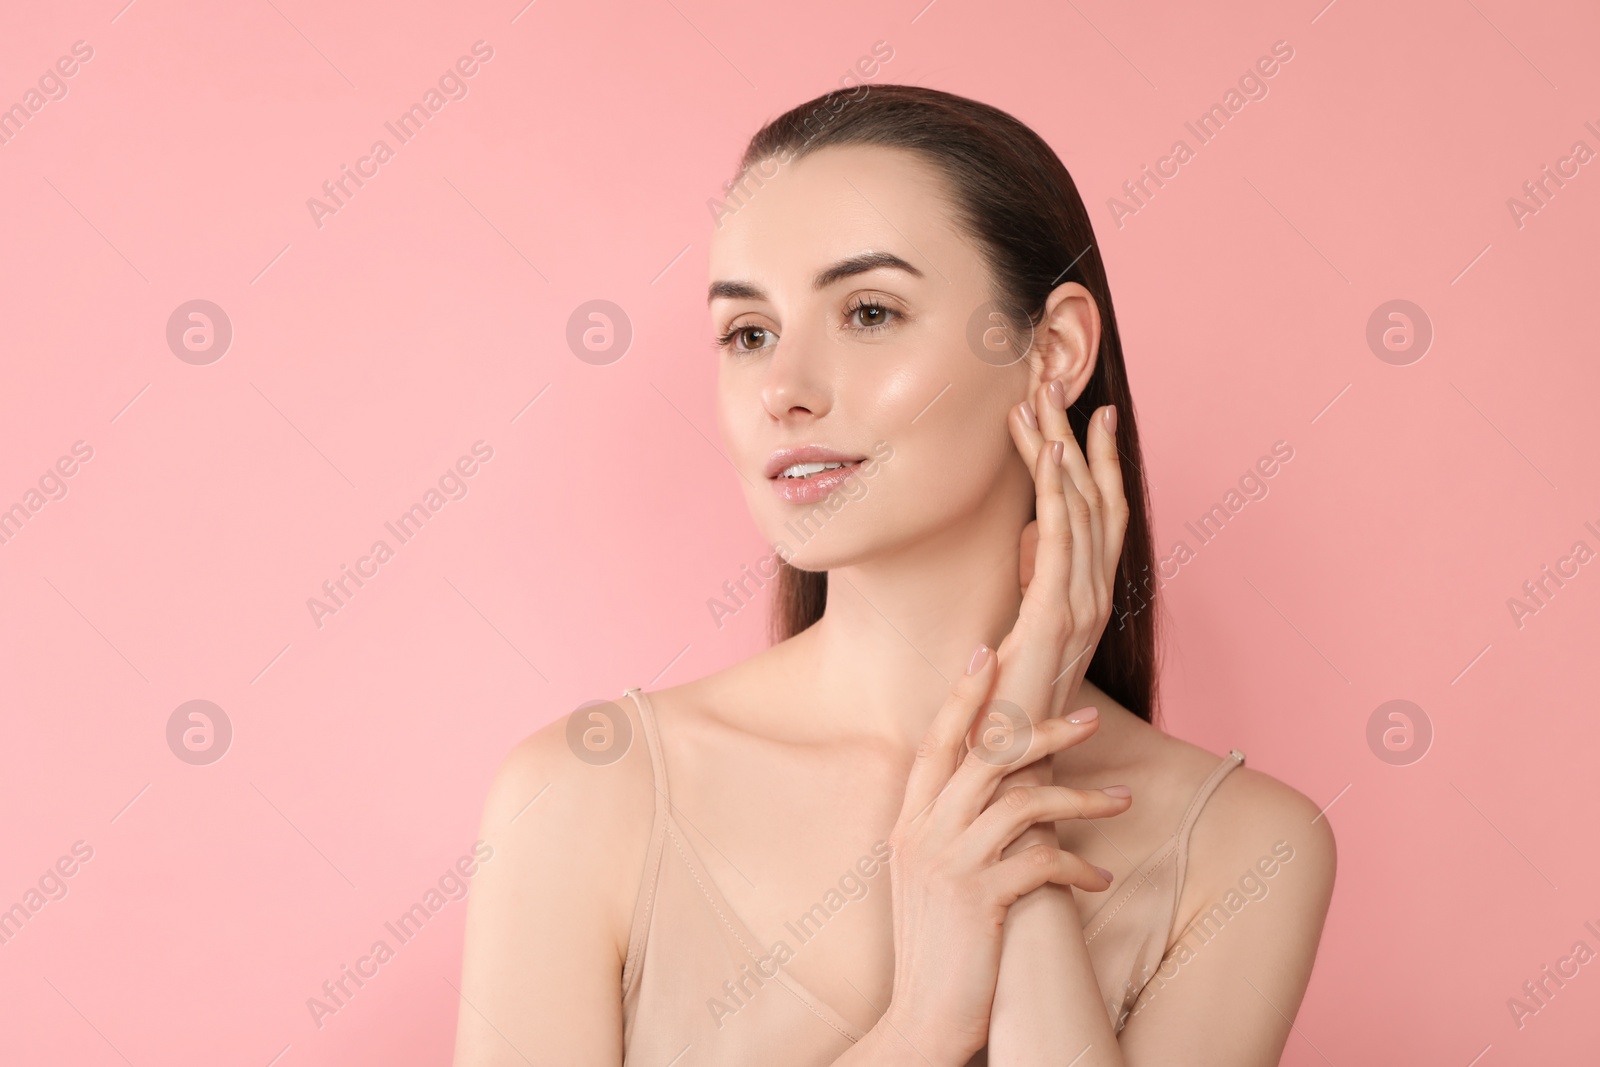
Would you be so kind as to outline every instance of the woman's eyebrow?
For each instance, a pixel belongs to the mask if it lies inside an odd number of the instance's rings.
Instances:
[[[890,268],[903,271],[916,278],[924,278],[924,273],[894,253],[879,251],[861,253],[842,260],[818,272],[813,281],[814,290],[820,291],[844,278],[882,268]],[[708,304],[718,298],[768,300],[766,292],[754,283],[738,281],[716,281],[709,286]]]

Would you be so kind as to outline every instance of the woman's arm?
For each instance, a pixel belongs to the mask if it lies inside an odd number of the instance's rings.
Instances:
[[[993,1067],[1043,1067],[1047,1065],[1154,1067],[1168,1064],[1271,1067],[1279,1061],[1310,976],[1334,882],[1336,853],[1331,827],[1307,798],[1272,778],[1241,768],[1214,795],[1191,835],[1189,882],[1206,886],[1195,931],[1184,931],[1136,1002],[1120,1036],[1114,1040],[1089,959],[1077,906],[1069,891],[1042,886],[1014,904],[1007,921],[991,1022],[989,1061]]]
[[[1047,538],[1037,521],[1024,528],[1019,553],[1019,578],[1026,612],[1030,600],[1052,602],[1066,622],[1063,641],[1051,650],[1061,658],[1051,666],[1047,699],[1024,705],[1033,721],[1058,715],[1073,703],[1110,614],[1113,585],[1129,516],[1115,440],[1116,408],[1110,405],[1092,413],[1086,433],[1087,456],[1079,446],[1066,414],[1068,394],[1061,380],[1040,381],[1033,402],[1022,403],[1008,425],[1023,460],[1033,462],[1049,449],[1055,456],[1071,521]],[[989,1028],[989,1059],[997,1067],[1028,1067],[1071,1062],[1076,1067],[1121,1067],[1123,1060],[1104,1007],[1081,928],[1081,919],[1069,889],[1053,892],[1046,885],[1017,901],[1005,922],[1000,966]],[[1051,768],[1047,765],[1023,767],[1009,775],[1006,785],[1051,785]],[[1024,848],[1037,842],[1059,847],[1053,824],[1033,826],[1012,848]]]
[[[1069,887],[1045,885],[1018,900],[1008,912],[1002,942],[1002,954],[990,1025],[987,1062],[994,1067],[1123,1067],[1125,1062],[1104,1006],[1082,931],[1082,918]],[[1059,845],[1053,826],[1040,823],[1023,834],[1006,852],[1036,843]],[[1007,784],[1049,784],[1048,763],[1041,771],[1036,764],[1008,776]]]
[[[454,1067],[524,1067],[528,1064],[622,1064],[621,973],[616,930],[617,896],[609,887],[635,887],[640,875],[652,808],[648,755],[641,743],[613,764],[598,766],[578,760],[567,746],[564,716],[519,744],[495,775],[484,810],[480,835],[495,851],[473,881],[467,914]]]

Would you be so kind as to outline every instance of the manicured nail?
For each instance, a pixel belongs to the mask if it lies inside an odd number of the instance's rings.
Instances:
[[[1038,430],[1039,426],[1034,409],[1030,402],[1025,400],[1021,406],[1021,415],[1023,420],[1028,427],[1034,430]]]
[[[980,643],[975,650],[970,660],[966,671],[967,675],[975,674],[986,665],[990,651],[986,645]]]
[[[1107,795],[1120,798],[1131,797],[1131,788],[1125,785],[1115,785],[1110,787],[1105,787],[1101,790]]]
[[[1085,723],[1093,720],[1098,717],[1098,711],[1097,707],[1091,705],[1076,711],[1069,717],[1068,721],[1074,723]]]
[[[1097,865],[1093,865],[1095,870],[1108,882],[1113,880],[1113,876],[1112,872]]]
[[[1052,458],[1055,463],[1059,465],[1064,461],[1064,442],[1058,439],[1052,442]]]
[[[1113,435],[1115,434],[1117,423],[1117,411],[1115,405],[1108,406],[1104,418],[1104,422],[1107,432]]]
[[[1067,405],[1065,387],[1061,381],[1055,380],[1050,383],[1048,387],[1048,395],[1052,402],[1055,406],[1064,410]]]

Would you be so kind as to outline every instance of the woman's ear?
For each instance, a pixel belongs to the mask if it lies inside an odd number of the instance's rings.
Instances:
[[[1081,395],[1094,373],[1098,353],[1101,325],[1097,304],[1092,294],[1079,282],[1067,282],[1056,287],[1047,298],[1042,319],[1034,333],[1034,350],[1040,362],[1040,380],[1044,382],[1059,380],[1065,384],[1069,406]]]

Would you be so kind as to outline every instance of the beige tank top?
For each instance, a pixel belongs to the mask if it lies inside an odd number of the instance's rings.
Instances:
[[[673,817],[663,753],[649,699],[640,689],[628,689],[637,706],[656,784],[652,833],[631,927],[622,980],[624,1065],[634,1067],[822,1067],[842,1054],[864,1034],[775,963],[774,944],[757,936],[734,914]],[[1205,779],[1189,804],[1176,831],[1084,920],[1085,941],[1113,1029],[1120,1032],[1136,999],[1165,956],[1185,875],[1190,831],[1203,806],[1220,781],[1246,758],[1235,748]],[[982,1050],[969,1063],[987,1063]]]

